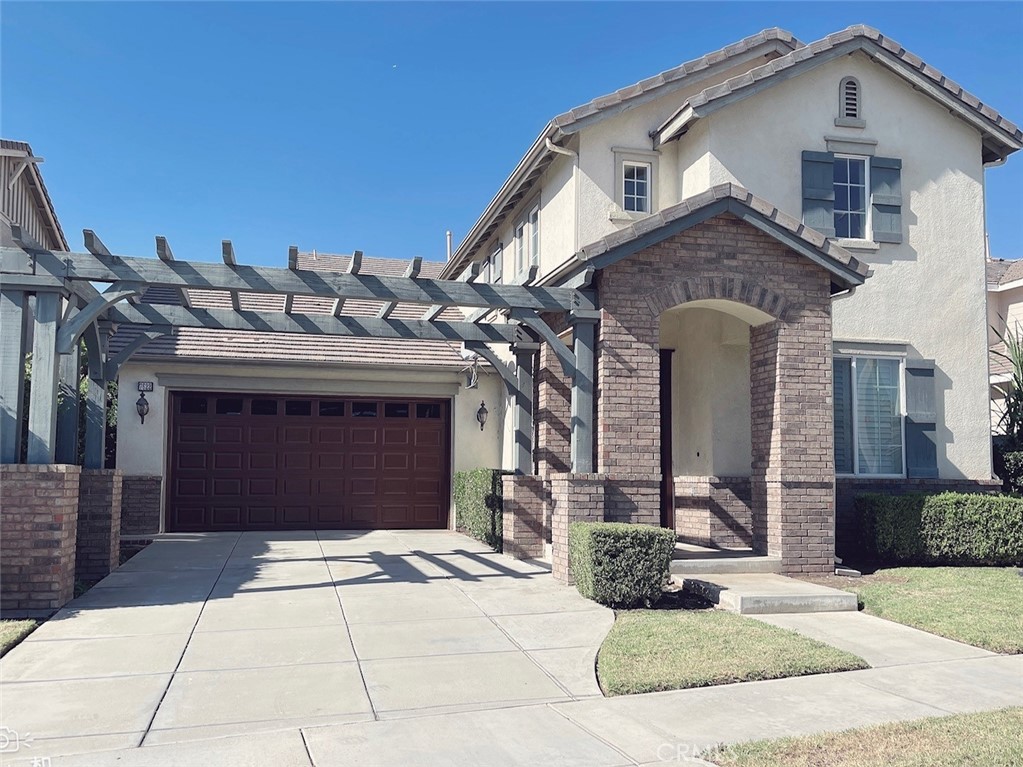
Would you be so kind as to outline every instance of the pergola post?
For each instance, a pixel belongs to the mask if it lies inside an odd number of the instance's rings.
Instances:
[[[105,463],[106,441],[106,398],[107,382],[104,369],[107,343],[111,330],[108,322],[95,322],[84,332],[89,359],[89,369],[87,379],[87,390],[85,404],[85,441],[83,467],[89,469],[102,469]]]
[[[595,328],[600,313],[595,310],[575,310],[570,315],[570,325],[573,329],[574,343],[575,369],[572,378],[571,407],[571,446],[572,474],[588,474],[593,472],[594,440],[595,433],[593,428],[594,410],[595,354]]]
[[[514,395],[513,425],[514,429],[514,448],[513,469],[517,475],[533,475],[533,365],[535,356],[540,346],[536,343],[516,343],[512,347],[516,362],[516,389]]]
[[[29,428],[26,459],[29,464],[54,464],[56,443],[58,360],[56,343],[60,314],[60,293],[51,291],[39,291],[36,295],[33,334],[32,377],[29,408]]]
[[[25,295],[23,291],[3,289],[0,293],[0,463],[13,464],[18,462],[21,442],[23,408],[24,366],[24,315]]]
[[[62,464],[78,464],[79,424],[79,383],[80,351],[77,344],[70,354],[60,354],[58,388],[60,399],[58,407],[57,428],[56,462]]]

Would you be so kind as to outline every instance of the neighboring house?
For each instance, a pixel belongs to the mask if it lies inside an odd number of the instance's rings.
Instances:
[[[991,404],[991,425],[993,434],[1004,434],[1004,429],[1000,422],[1004,411],[1004,399],[1007,388],[1012,379],[1012,368],[1003,339],[1009,332],[1023,339],[1023,260],[988,259],[987,265],[989,370],[989,377]]]
[[[0,138],[0,194],[2,198],[0,205],[0,220],[5,224],[17,224],[29,236],[44,247],[56,250],[69,250],[68,246],[38,166],[43,162],[43,158],[35,156],[28,143]],[[9,237],[9,227],[0,225],[0,236]],[[2,245],[12,245],[10,241]]]
[[[456,280],[479,261],[483,279],[508,284],[526,279],[595,291],[601,312],[554,328],[564,340],[583,344],[596,324],[596,438],[593,472],[571,475],[569,385],[545,342],[536,362],[535,458],[547,536],[564,536],[553,511],[668,525],[687,540],[721,546],[752,546],[780,557],[786,571],[824,571],[832,564],[837,497],[839,537],[849,525],[852,494],[864,489],[992,488],[986,345],[984,170],[1023,146],[1021,130],[932,67],[869,27],[854,27],[808,45],[779,29],[766,31],[564,113],[543,130],[439,274]],[[151,499],[135,531],[266,528],[449,526],[451,472],[475,466],[511,467],[515,440],[510,403],[496,376],[482,375],[479,389],[463,388],[463,357],[447,346],[184,330],[143,348],[121,371],[120,413],[132,412],[137,380],[155,382],[147,424],[125,417],[119,425],[118,464],[128,476],[124,491]],[[300,269],[345,269],[346,257],[300,256]],[[373,313],[379,305],[345,302],[343,312]],[[474,418],[483,399],[492,417],[482,431]],[[192,290],[194,303],[230,300]],[[373,268],[402,270],[405,264],[379,259]]]

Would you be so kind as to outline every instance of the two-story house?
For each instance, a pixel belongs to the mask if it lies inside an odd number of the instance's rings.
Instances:
[[[872,28],[853,27],[807,45],[783,30],[770,29],[557,116],[545,127],[438,275],[458,280],[475,261],[485,281],[573,287],[592,291],[600,311],[553,328],[563,341],[595,337],[595,452],[591,473],[570,473],[571,389],[549,342],[541,345],[536,365],[534,478],[506,480],[513,513],[536,513],[517,500],[529,483],[559,557],[567,512],[585,498],[583,516],[669,525],[685,540],[722,547],[749,547],[779,557],[785,571],[826,571],[834,563],[836,508],[839,546],[860,489],[985,488],[991,486],[985,298],[984,169],[1023,146],[1021,130],[931,66]],[[118,464],[163,500],[147,525],[186,530],[337,525],[328,495],[365,487],[363,527],[449,526],[450,472],[473,466],[511,467],[515,443],[510,400],[494,376],[481,375],[479,389],[462,387],[465,359],[447,346],[386,348],[375,342],[277,340],[201,330],[154,342],[122,369],[122,380],[155,379],[154,416],[165,431],[156,441],[132,420],[119,428]],[[367,447],[338,484],[337,467],[318,464],[316,448],[275,445],[220,445],[222,455],[267,477],[293,464],[262,503],[251,492],[255,476],[216,476],[217,444],[190,445],[188,424],[232,417],[328,417],[337,408],[365,411],[367,444],[382,445],[407,422],[415,444],[419,419],[437,415],[437,433],[395,463],[401,476],[384,477],[384,448]],[[308,256],[300,269],[344,269],[350,259]],[[480,429],[475,417],[482,398],[493,424]],[[480,321],[506,322],[498,312]]]

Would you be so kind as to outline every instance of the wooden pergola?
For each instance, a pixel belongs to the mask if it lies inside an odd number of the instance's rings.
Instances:
[[[84,338],[88,364],[84,466],[102,468],[105,449],[105,384],[116,378],[120,367],[147,342],[182,328],[194,328],[368,338],[461,342],[465,348],[488,360],[502,377],[514,401],[515,473],[532,474],[533,359],[541,341],[551,346],[566,376],[572,380],[572,471],[589,474],[593,469],[594,330],[598,315],[593,293],[582,289],[534,286],[535,267],[520,284],[500,285],[476,282],[478,264],[459,281],[421,278],[421,258],[414,258],[402,277],[361,274],[362,254],[356,250],[345,273],[329,273],[298,269],[298,248],[290,248],[288,269],[239,265],[230,241],[223,242],[221,263],[176,260],[165,238],[156,237],[156,258],[114,255],[91,229],[83,231],[86,252],[52,251],[37,244],[12,225],[11,246],[0,247],[0,463],[19,463],[22,432],[26,322],[29,296],[35,296],[32,317],[32,380],[28,407],[27,464],[75,463],[77,457],[79,341]],[[187,289],[229,291],[231,309],[193,307]],[[240,293],[284,295],[283,311],[255,311],[242,309]],[[343,315],[344,302],[352,298],[384,303],[374,318]],[[564,314],[574,330],[573,348],[569,348],[543,319],[542,314]],[[298,313],[293,310],[295,296],[333,299],[330,313]],[[150,287],[176,289],[180,305],[140,303],[141,296]],[[115,355],[108,354],[107,341],[116,328],[136,328],[133,340]],[[391,314],[398,304],[422,304],[420,319],[396,319]],[[517,362],[513,372],[505,366],[491,348],[497,344],[509,345]],[[448,306],[466,310],[465,320],[443,320],[439,317]],[[507,313],[507,323],[485,321],[495,310]],[[61,389],[74,396],[57,397]]]

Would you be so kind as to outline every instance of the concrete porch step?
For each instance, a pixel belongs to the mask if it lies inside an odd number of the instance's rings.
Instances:
[[[702,574],[781,573],[781,558],[756,554],[750,549],[715,549],[678,542],[670,567],[670,574],[683,576]]]
[[[774,574],[754,574],[750,573],[720,574],[705,573],[673,578],[676,583],[680,582],[686,589],[704,597],[721,609],[742,614],[762,614],[805,613],[856,611],[858,607],[856,594]]]

